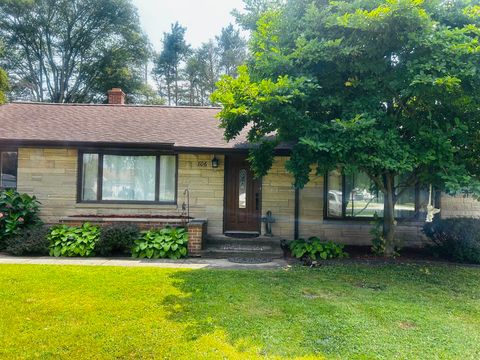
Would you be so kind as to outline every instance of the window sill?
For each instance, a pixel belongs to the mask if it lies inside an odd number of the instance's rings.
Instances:
[[[369,219],[349,219],[341,218],[343,219],[328,218],[324,218],[323,223],[325,224],[338,225],[350,225],[373,226],[372,221],[373,223],[373,218]],[[417,219],[413,219],[409,220],[407,219],[405,220],[397,220],[397,226],[422,226],[424,223],[424,221]],[[382,221],[381,217],[379,220]]]
[[[124,203],[113,203],[91,202],[92,203],[85,202],[75,204],[75,208],[95,208],[118,209],[157,209],[162,208],[160,209],[174,210],[178,209],[178,205],[176,204],[147,203],[142,204]]]

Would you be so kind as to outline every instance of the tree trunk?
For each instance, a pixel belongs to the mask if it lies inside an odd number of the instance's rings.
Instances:
[[[386,189],[385,198],[384,210],[383,229],[383,236],[385,240],[385,247],[384,256],[390,257],[394,255],[395,251],[395,233],[396,227],[395,212],[394,212],[396,200],[395,198],[394,179],[394,175],[389,174],[385,176],[385,191]]]

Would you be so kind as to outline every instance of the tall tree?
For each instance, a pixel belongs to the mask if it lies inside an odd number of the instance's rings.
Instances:
[[[168,100],[169,105],[173,104],[178,105],[179,103],[181,92],[180,84],[181,66],[186,60],[188,56],[191,52],[190,47],[185,40],[185,36],[186,28],[181,26],[177,21],[176,23],[171,25],[171,31],[168,33],[164,33],[163,46],[162,50],[155,60],[155,65],[153,71],[154,76],[160,88],[165,88],[165,94]]]
[[[8,51],[3,65],[10,74],[14,87],[35,101],[68,102],[101,101],[108,87],[113,85],[120,86],[130,93],[136,91],[142,84],[142,68],[148,57],[148,40],[141,30],[136,10],[129,0],[0,0],[0,36],[4,41]]]
[[[199,59],[201,63],[201,74],[203,82],[203,85],[208,93],[208,94],[212,94],[215,89],[215,84],[218,80],[220,76],[220,63],[219,50],[216,44],[212,39],[204,44],[197,50]]]
[[[220,64],[221,70],[224,74],[235,77],[237,74],[237,68],[246,61],[246,41],[241,36],[239,30],[235,29],[233,25],[231,24],[221,30],[221,34],[216,37],[220,59]]]
[[[282,0],[243,0],[244,5],[244,9],[240,10],[238,9],[234,9],[231,14],[235,17],[236,21],[243,29],[248,30],[255,30],[257,27],[257,23],[261,17],[267,10],[271,10],[275,7],[280,6]]]
[[[9,89],[9,86],[7,74],[1,67],[0,70],[0,105],[6,102],[7,100],[6,93]],[[3,46],[1,42],[0,43],[0,58],[3,56],[4,52]]]
[[[395,205],[407,185],[430,184],[451,193],[466,191],[480,194],[477,153],[480,121],[480,37],[480,8],[467,0],[450,1],[386,0],[359,0],[338,2],[301,0],[290,0],[284,6],[272,8],[262,14],[252,35],[251,48],[254,55],[248,67],[243,67],[238,78],[224,77],[212,99],[224,105],[220,116],[227,140],[236,137],[244,127],[249,127],[248,140],[262,144],[251,153],[251,163],[258,176],[264,175],[272,165],[274,145],[282,140],[295,144],[286,169],[295,176],[295,186],[302,188],[308,181],[313,168],[320,175],[337,168],[345,172],[363,171],[384,195],[383,234],[386,255],[393,255],[395,248]],[[276,133],[274,143],[264,139],[272,137]],[[404,179],[400,187],[396,181],[399,177]]]
[[[8,78],[6,72],[2,69],[0,67],[0,105],[5,103],[7,100],[6,93],[9,89]]]
[[[203,76],[203,63],[201,59],[197,50],[195,50],[191,56],[187,60],[186,65],[184,71],[184,77],[187,84],[187,90],[186,94],[185,103],[192,106],[201,105],[201,106],[205,105],[205,100],[208,99],[205,89],[204,85]]]

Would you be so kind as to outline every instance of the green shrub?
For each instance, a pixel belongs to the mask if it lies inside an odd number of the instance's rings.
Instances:
[[[480,263],[480,219],[466,218],[461,218],[441,219],[437,218],[431,223],[424,224],[423,232],[435,244],[430,248],[435,254],[451,260],[461,262]]]
[[[321,259],[323,260],[335,258],[341,258],[349,256],[343,251],[345,245],[337,244],[331,241],[326,242],[321,240],[317,237],[311,237],[307,240],[303,239],[294,240],[290,242],[289,246],[293,256],[300,259],[307,260],[317,260]]]
[[[39,211],[39,203],[34,196],[32,197],[27,194],[20,194],[16,191],[12,189],[0,190],[0,248],[2,248],[4,244],[4,239],[19,234],[22,229],[42,224],[38,215]]]
[[[24,229],[18,234],[5,239],[6,247],[5,251],[10,254],[18,256],[27,255],[49,255],[49,245],[48,234],[50,233],[50,229],[45,226],[41,226],[37,227],[33,227]]]
[[[95,251],[98,255],[105,256],[112,256],[110,255],[121,253],[130,255],[135,241],[140,238],[140,232],[138,226],[127,224],[117,224],[106,226],[101,228],[100,237],[95,247]]]
[[[175,228],[168,227],[158,230],[152,230],[145,232],[140,239],[136,240],[132,252],[133,257],[142,258],[163,258],[178,259],[187,255],[188,233],[184,228]]]
[[[77,256],[90,256],[94,255],[94,251],[95,245],[98,240],[100,232],[99,228],[88,223],[84,223],[81,227],[75,226],[60,225],[53,227],[48,237],[50,245],[50,255],[55,257],[62,256],[68,257]]]

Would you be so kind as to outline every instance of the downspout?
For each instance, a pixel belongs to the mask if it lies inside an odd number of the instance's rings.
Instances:
[[[300,201],[300,190],[299,188],[295,188],[294,208],[294,238],[296,241],[299,237],[299,221]]]

